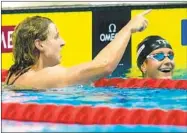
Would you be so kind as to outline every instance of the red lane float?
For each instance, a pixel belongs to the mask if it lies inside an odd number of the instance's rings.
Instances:
[[[145,124],[164,125],[168,125],[187,126],[187,112],[180,110],[169,110],[169,111],[157,109],[145,110],[147,109],[136,109],[118,108],[100,107],[82,106],[60,105],[48,104],[42,105],[44,104],[31,104],[9,103],[2,103],[2,119],[14,120],[21,121],[46,122],[64,123],[73,124]]]
[[[147,79],[130,78],[126,79],[118,78],[113,78],[109,79],[105,78],[102,78],[94,83],[95,87],[102,87],[113,86],[119,88],[159,88],[176,89],[187,89],[187,80],[179,80],[163,79],[151,79],[145,78]]]
[[[5,81],[7,76],[8,76],[8,70],[2,69],[1,72],[1,82],[4,82]]]

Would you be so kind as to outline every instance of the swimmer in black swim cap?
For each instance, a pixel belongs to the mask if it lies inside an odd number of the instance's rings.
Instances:
[[[173,70],[175,66],[174,59],[174,53],[171,46],[168,42],[168,41],[163,38],[159,36],[149,36],[146,38],[138,45],[137,50],[137,65],[141,71],[144,78],[148,78],[165,79],[170,79],[172,78]]]

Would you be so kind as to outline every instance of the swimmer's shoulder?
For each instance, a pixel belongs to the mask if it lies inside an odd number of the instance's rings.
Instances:
[[[64,67],[57,65],[56,66],[48,67],[44,68],[40,70],[36,71],[31,70],[26,76],[25,74],[25,84],[28,85],[32,86],[32,87],[40,89],[47,88],[53,88],[57,87],[57,85],[60,81],[63,85],[63,79],[65,79],[65,75],[66,69]],[[63,76],[64,78],[62,78]]]
[[[21,75],[17,76],[14,74],[11,75],[9,79],[9,83],[14,83],[10,85],[13,85],[19,88],[45,88],[45,87],[47,88],[52,85],[48,85],[51,84],[55,83],[54,78],[54,77],[58,77],[59,71],[64,71],[66,70],[62,67],[58,65],[57,66],[42,68],[44,69],[37,70],[31,69]]]

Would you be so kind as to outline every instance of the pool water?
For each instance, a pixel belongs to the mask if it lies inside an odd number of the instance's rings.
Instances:
[[[45,132],[187,132],[187,131],[186,127],[168,126],[164,126],[144,125],[104,125],[106,126],[100,125],[87,125],[69,124],[59,124],[57,123],[31,122],[10,121],[4,120],[2,122],[3,132]]]
[[[59,89],[55,89],[55,88],[44,91],[11,91],[8,89],[3,89],[2,96],[2,100],[4,103],[8,102],[31,103],[47,104],[68,105],[75,105],[73,106],[85,105],[97,107],[101,106],[105,106],[109,107],[114,108],[122,107],[131,109],[133,108],[156,109],[154,108],[167,110],[178,109],[185,111],[187,111],[187,90],[178,89],[174,89],[170,90],[162,88],[163,89],[156,89],[144,88],[142,89],[138,88],[130,89],[126,89],[110,87],[105,88],[101,87],[96,88],[89,86],[78,85]],[[57,132],[59,131],[64,132],[70,131],[69,132],[114,132],[148,132],[152,131],[157,132],[187,132],[186,127],[182,126],[168,126],[164,125],[160,126],[152,125],[88,125],[68,124],[48,123],[40,122],[42,123],[34,122],[24,122],[16,121],[2,120],[3,131],[11,132],[15,131],[40,132],[48,132],[52,131]]]
[[[111,87],[97,87],[97,88],[89,86],[78,85],[76,86],[68,87],[60,89],[52,89],[45,91],[39,91],[41,92],[35,91],[3,91],[2,96],[2,101],[4,102],[8,102],[31,103],[49,104],[66,105],[72,105],[77,106],[81,105],[100,106],[116,107],[135,108],[144,108],[148,109],[159,108],[167,110],[176,109],[187,110],[187,90],[173,89],[174,90],[162,89],[137,88],[131,89],[123,89]]]

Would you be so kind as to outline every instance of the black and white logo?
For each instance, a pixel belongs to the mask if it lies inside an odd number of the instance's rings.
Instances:
[[[112,23],[110,25],[109,23],[108,29],[108,33],[101,33],[100,36],[100,41],[102,42],[111,41],[115,38],[116,32],[116,24]]]

